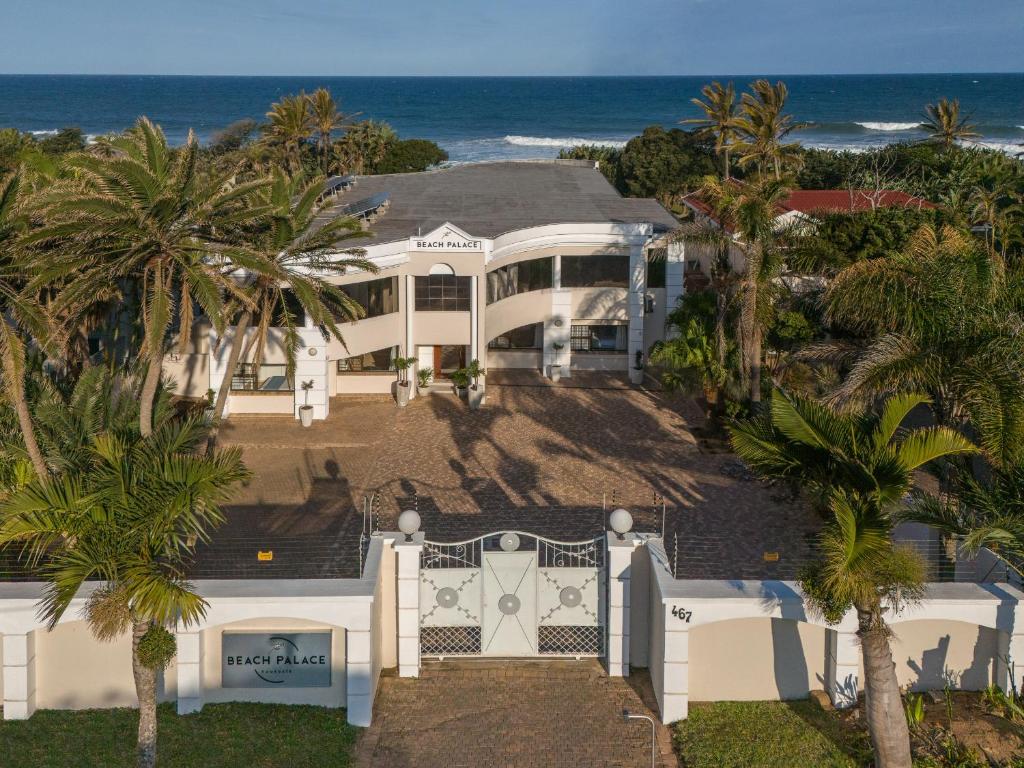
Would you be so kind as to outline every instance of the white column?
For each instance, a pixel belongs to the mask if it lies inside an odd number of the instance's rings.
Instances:
[[[544,323],[543,332],[543,359],[544,371],[546,375],[550,374],[550,365],[561,365],[561,377],[570,377],[571,361],[570,340],[572,317],[571,294],[569,290],[552,290],[551,295],[551,313]],[[561,349],[556,349],[557,344]]]
[[[632,384],[640,384],[643,380],[643,370],[636,367],[637,353],[644,354],[644,332],[646,281],[646,268],[642,243],[630,247],[630,281],[628,297],[628,337],[627,346],[629,373]]]
[[[678,615],[672,615],[673,605],[662,601],[653,609],[663,611],[662,624],[665,631],[664,657],[662,667],[662,722],[667,724],[688,718],[689,649],[689,624],[679,620]]]
[[[608,589],[606,627],[606,658],[609,677],[629,677],[630,641],[631,565],[635,548],[641,545],[641,541],[632,533],[627,533],[622,540],[615,533],[607,532],[607,561]]]
[[[5,720],[24,720],[32,715],[36,707],[35,648],[34,633],[30,632],[25,634],[3,634],[3,712]]]
[[[299,418],[299,407],[307,403],[313,407],[313,418],[317,420],[326,419],[329,413],[328,346],[319,329],[309,328],[298,329],[299,340],[299,348],[297,352],[294,387],[294,417]],[[312,382],[312,387],[307,394],[303,387],[303,383]]]
[[[203,656],[202,631],[177,631],[176,636],[177,650],[176,659],[177,681],[177,713],[182,715],[200,711],[204,703],[204,694],[202,674]]]
[[[552,276],[552,290],[561,290],[562,286],[561,284],[562,266],[561,254],[557,254],[553,257]]]
[[[418,357],[414,336],[415,281],[415,276],[406,274],[405,287],[405,349],[399,351],[403,357]],[[410,379],[410,399],[414,398],[417,392],[417,367],[413,366],[408,372]],[[435,372],[436,377],[440,372]]]
[[[1024,690],[1024,634],[1013,634],[1001,630],[998,634],[998,645],[995,663],[995,683],[1006,692],[1014,688],[1019,691]]]
[[[825,669],[825,679],[827,691],[834,706],[838,708],[846,708],[856,705],[859,688],[859,670],[860,648],[856,632],[856,619],[852,614],[848,614],[837,628],[827,630]]]
[[[350,724],[367,728],[371,723],[374,692],[372,665],[371,630],[350,630],[346,631],[346,693],[347,719]]]
[[[483,366],[485,362],[480,359],[480,346],[478,297],[477,293],[478,289],[478,275],[472,275],[470,293],[471,297],[470,312],[470,355],[469,360],[479,360]]]
[[[420,616],[419,597],[420,557],[423,547],[423,534],[416,534],[413,541],[397,541],[394,545],[397,561],[398,645],[399,677],[418,677],[420,666],[420,643],[419,632]]]
[[[685,243],[681,240],[668,243],[666,251],[665,280],[666,295],[665,306],[666,314],[670,313],[677,305],[685,292],[684,284],[685,272]],[[675,335],[678,329],[672,328],[670,334]]]

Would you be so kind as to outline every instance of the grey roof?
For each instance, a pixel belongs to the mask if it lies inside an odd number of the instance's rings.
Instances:
[[[656,232],[675,229],[677,220],[654,199],[623,198],[591,163],[575,161],[548,162],[493,162],[468,164],[418,173],[360,176],[357,185],[336,199],[335,210],[349,202],[381,193],[390,194],[390,207],[370,228],[375,237],[358,244],[391,242],[431,231],[449,221],[473,236],[492,238],[517,229],[556,223],[652,223]],[[330,208],[321,215],[329,217]]]

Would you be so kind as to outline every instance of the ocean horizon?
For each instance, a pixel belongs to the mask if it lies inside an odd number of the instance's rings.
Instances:
[[[691,101],[710,80],[733,81],[739,91],[758,76],[784,80],[789,87],[788,111],[809,127],[792,135],[807,146],[858,151],[896,141],[924,138],[919,128],[925,105],[944,97],[961,99],[962,109],[982,135],[979,145],[1014,153],[1024,152],[1024,73],[963,73],[955,74],[683,76],[269,76],[135,75],[0,75],[0,127],[12,127],[44,137],[65,126],[77,126],[90,136],[123,130],[144,114],[162,126],[171,143],[183,143],[191,128],[203,142],[234,121],[245,118],[262,119],[270,104],[285,94],[329,87],[345,112],[390,123],[404,138],[429,138],[445,148],[453,162],[554,157],[560,149],[582,143],[622,146],[649,125],[676,126],[679,120],[699,116]]]

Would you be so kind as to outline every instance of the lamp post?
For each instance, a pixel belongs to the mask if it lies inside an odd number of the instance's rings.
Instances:
[[[399,531],[405,535],[405,541],[409,542],[413,541],[413,535],[418,532],[421,524],[421,520],[418,512],[411,510],[406,510],[399,515],[398,522]]]
[[[656,739],[655,722],[650,716],[632,713],[627,709],[623,709],[622,714],[623,720],[628,723],[631,720],[647,720],[651,725],[651,768],[656,768]]]

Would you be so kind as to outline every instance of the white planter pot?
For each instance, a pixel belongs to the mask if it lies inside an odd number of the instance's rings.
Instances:
[[[482,405],[484,401],[484,389],[480,386],[475,387],[470,387],[468,391],[468,403],[470,408],[477,411]]]
[[[558,382],[561,377],[561,364],[552,364],[549,368],[549,377],[552,382]]]
[[[396,387],[396,400],[399,407],[406,407],[410,398],[410,385],[407,383],[398,383]]]
[[[313,420],[313,406],[305,405],[299,408],[299,416],[302,427],[311,427]]]
[[[644,370],[640,369],[633,367],[635,368],[630,368],[629,373],[630,382],[635,385],[639,385],[643,383],[644,377]]]

